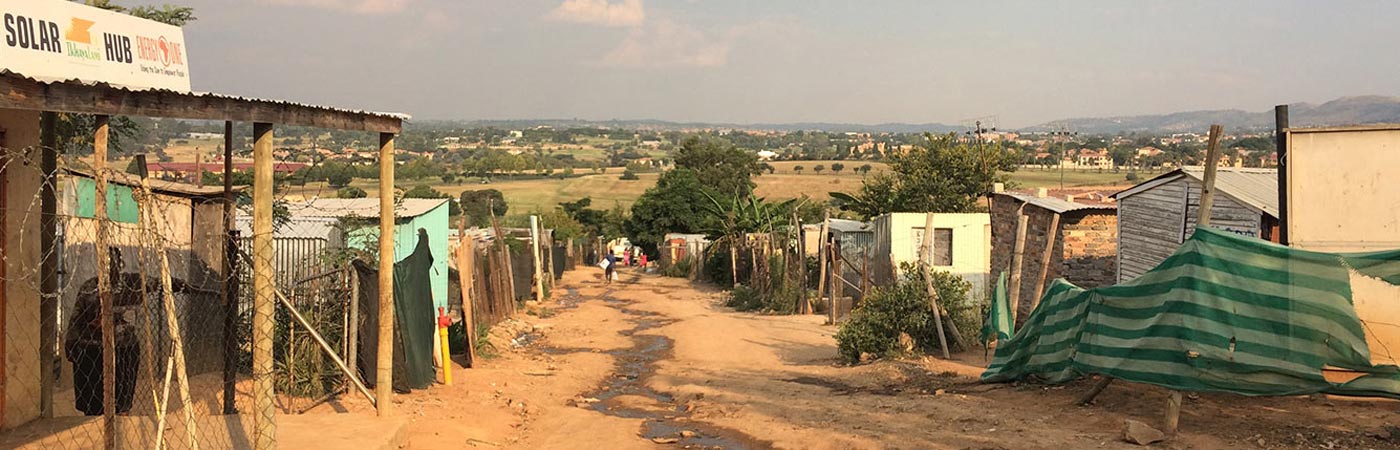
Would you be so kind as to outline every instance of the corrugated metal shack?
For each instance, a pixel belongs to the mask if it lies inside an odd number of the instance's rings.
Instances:
[[[1166,259],[1193,233],[1199,206],[1204,167],[1187,167],[1167,173],[1115,194],[1118,204],[1118,281],[1123,282],[1138,277]],[[1211,227],[1239,234],[1277,242],[1278,213],[1277,174],[1276,169],[1234,168],[1218,168],[1216,182],[1217,195],[1211,213]]]

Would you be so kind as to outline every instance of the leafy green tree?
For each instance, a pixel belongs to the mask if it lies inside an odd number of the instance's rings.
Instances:
[[[634,243],[642,246],[649,251],[655,251],[656,245],[662,241],[666,233],[700,233],[713,228],[713,218],[705,212],[704,205],[709,202],[706,191],[712,188],[707,181],[702,182],[697,172],[687,168],[679,168],[662,174],[655,186],[647,190],[632,206],[630,219],[626,223],[625,230]]]
[[[507,212],[508,206],[501,191],[493,189],[465,191],[459,196],[461,212],[467,215],[470,223],[474,226],[482,227],[489,226],[491,215],[502,216]]]
[[[406,198],[432,199],[448,199],[449,215],[456,216],[461,214],[459,206],[456,202],[451,201],[451,196],[441,192],[425,184],[420,184],[404,192],[403,197]]]
[[[856,169],[857,171],[863,175],[866,175],[872,170],[872,166],[869,164],[864,164]]]
[[[804,169],[804,166],[800,165],[796,165],[792,168],[796,173],[800,175]]]
[[[975,146],[957,142],[954,134],[942,135],[926,134],[925,142],[906,154],[894,155],[890,161],[890,171],[866,178],[859,190],[855,194],[839,193],[830,194],[842,209],[869,217],[891,212],[973,212],[978,210],[978,200],[994,182],[1005,182],[1008,173],[1015,170],[1015,153],[1000,145]]]
[[[692,170],[700,179],[705,180],[718,192],[727,196],[731,195],[744,196],[752,192],[754,185],[750,178],[759,172],[756,156],[735,147],[727,141],[696,136],[691,136],[683,141],[674,158],[676,167]]]
[[[834,163],[831,165],[831,169],[834,174],[838,174],[845,169],[845,165],[842,163],[837,162],[839,163]]]
[[[347,199],[354,198],[367,198],[367,192],[360,188],[351,186],[342,188],[337,191],[337,198],[343,198]]]
[[[636,175],[637,174],[630,169],[632,168],[626,168],[623,173],[619,179],[627,181],[637,180],[641,179]]]
[[[337,189],[343,188],[349,185],[353,181],[353,177],[348,171],[336,171],[326,175],[326,180],[329,187]]]
[[[826,169],[825,165],[817,164],[819,165],[814,166],[813,170],[818,174],[819,174]]]

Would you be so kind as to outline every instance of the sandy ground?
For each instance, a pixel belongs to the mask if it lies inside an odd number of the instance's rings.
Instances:
[[[568,273],[548,305],[497,328],[492,339],[500,354],[471,369],[455,368],[455,384],[395,397],[395,414],[408,416],[409,447],[416,449],[509,448],[531,449],[730,448],[836,449],[841,448],[1034,449],[1137,448],[1120,440],[1124,419],[1160,424],[1166,390],[1117,381],[1089,408],[1070,405],[1091,384],[1090,380],[1064,386],[976,384],[985,359],[979,350],[951,362],[926,358],[847,367],[836,364],[833,330],[818,316],[772,316],[738,313],[722,306],[722,293],[681,280],[624,272],[624,282],[605,287],[595,271],[584,268]],[[1183,407],[1180,436],[1154,447],[1178,449],[1251,448],[1400,448],[1400,413],[1400,402],[1326,397],[1250,398],[1228,395],[1189,395]],[[324,406],[323,410],[368,410],[362,400],[350,398]]]

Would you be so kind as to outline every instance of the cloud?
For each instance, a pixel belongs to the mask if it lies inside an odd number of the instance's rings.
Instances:
[[[360,14],[383,14],[401,12],[413,0],[260,0],[264,3],[279,5],[311,7],[343,12],[348,12]]]
[[[693,67],[721,67],[727,65],[731,51],[739,42],[766,36],[792,35],[797,27],[790,24],[763,20],[729,27],[717,32],[707,32],[667,18],[655,20],[647,26],[635,29],[616,47],[602,57],[599,63],[605,66],[642,68]]]
[[[579,23],[612,27],[626,27],[643,25],[645,14],[642,0],[622,0],[616,3],[605,0],[567,0],[549,12],[545,17],[550,20]]]

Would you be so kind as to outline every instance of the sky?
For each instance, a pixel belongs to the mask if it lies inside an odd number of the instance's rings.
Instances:
[[[1282,103],[1321,102],[1348,95],[1400,95],[1400,60],[1393,47],[1400,37],[1400,2],[1339,0],[1324,2],[1284,0],[1186,1],[1063,0],[1059,1],[807,0],[161,0],[193,7],[199,20],[185,27],[193,86],[198,90],[403,113],[422,119],[642,119],[734,123],[844,122],[849,123],[959,123],[984,116],[1009,129],[1060,119],[1234,108],[1260,112]],[[116,0],[125,5],[157,2]]]

